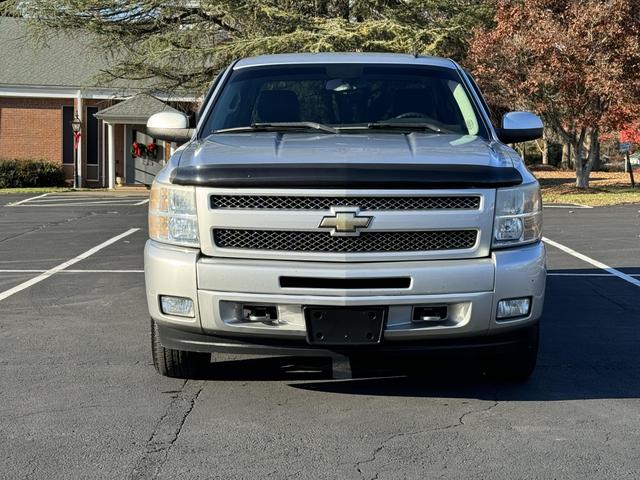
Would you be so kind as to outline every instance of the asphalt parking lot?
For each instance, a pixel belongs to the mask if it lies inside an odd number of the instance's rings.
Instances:
[[[640,206],[545,209],[545,236],[548,240],[549,272],[539,365],[531,380],[521,385],[502,384],[436,364],[424,376],[378,375],[335,381],[322,363],[312,364],[294,359],[218,355],[207,380],[181,382],[156,375],[151,363],[141,250],[146,239],[146,207],[144,196],[54,195],[34,199],[28,195],[0,195],[0,478],[131,478],[308,479],[537,478],[640,478]]]

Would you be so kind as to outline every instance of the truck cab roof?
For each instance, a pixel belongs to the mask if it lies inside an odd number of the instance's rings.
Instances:
[[[238,69],[250,67],[272,65],[301,64],[353,63],[374,64],[422,65],[435,66],[456,69],[457,65],[453,60],[445,58],[419,55],[391,53],[294,53],[290,54],[281,54],[263,55],[241,59],[235,64],[234,69]]]

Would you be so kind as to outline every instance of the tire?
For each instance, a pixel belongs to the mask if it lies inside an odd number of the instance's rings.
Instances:
[[[159,337],[158,326],[152,318],[151,323],[151,346],[153,363],[156,370],[159,374],[168,377],[186,379],[191,379],[202,378],[206,372],[211,360],[211,354],[207,353],[185,351],[166,348],[161,345]]]
[[[523,341],[519,350],[514,352],[502,353],[491,355],[488,360],[485,371],[489,376],[499,380],[511,382],[519,382],[526,381],[531,375],[536,368],[539,344],[539,325],[537,324],[523,332]]]

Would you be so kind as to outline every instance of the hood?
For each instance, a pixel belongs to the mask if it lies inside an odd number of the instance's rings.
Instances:
[[[319,164],[345,164],[356,163],[379,164],[422,164],[491,166],[496,167],[513,166],[511,160],[500,154],[494,143],[477,136],[441,135],[418,133],[403,134],[399,133],[340,134],[261,133],[242,133],[214,134],[203,140],[193,143],[184,151],[180,160],[180,167],[220,164]]]
[[[521,184],[523,178],[503,145],[475,136],[445,135],[418,133],[317,134],[261,133],[216,134],[190,144],[182,150],[178,165],[170,174],[171,181],[176,184],[232,188],[256,187],[265,188],[377,188],[396,189],[419,188],[491,188]]]

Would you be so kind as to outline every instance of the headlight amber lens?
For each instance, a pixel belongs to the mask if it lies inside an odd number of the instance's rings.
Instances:
[[[199,246],[198,226],[196,210],[195,191],[194,187],[186,187],[154,183],[151,190],[149,206],[149,235],[151,239],[171,244],[195,247]]]

